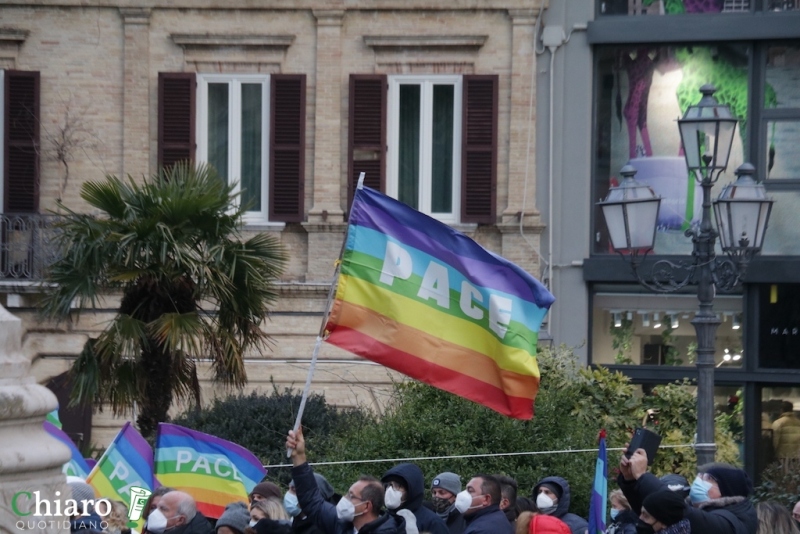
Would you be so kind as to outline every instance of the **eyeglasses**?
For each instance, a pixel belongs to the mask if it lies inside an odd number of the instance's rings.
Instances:
[[[347,496],[348,500],[353,501],[354,499],[359,501],[364,502],[364,500],[360,497],[357,496],[351,492],[348,492]]]

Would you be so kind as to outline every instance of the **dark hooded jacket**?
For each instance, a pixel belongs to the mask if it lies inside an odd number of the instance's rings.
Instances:
[[[208,519],[201,513],[197,512],[193,518],[186,524],[169,531],[169,534],[214,534],[214,529]]]
[[[420,468],[414,464],[408,463],[402,463],[387,471],[383,476],[381,481],[385,484],[393,477],[401,479],[407,489],[406,501],[402,503],[399,509],[409,509],[417,519],[417,526],[420,532],[427,532],[431,534],[449,534],[447,526],[439,515],[422,505],[424,496],[424,477]]]
[[[465,516],[467,527],[463,534],[513,534],[514,531],[504,513],[499,509],[499,505],[495,504],[484,508],[480,509],[469,515]]]
[[[311,518],[318,528],[325,534],[354,534],[354,528],[352,523],[339,520],[337,516],[336,506],[325,500],[321,495],[310,465],[307,462],[292,468],[292,479],[294,480],[299,506],[307,516]],[[383,514],[375,520],[365,525],[359,530],[359,534],[405,534],[405,522],[388,514]]]
[[[756,534],[758,526],[758,518],[754,507],[747,497],[739,496],[730,496],[706,501],[695,508],[688,504],[684,517],[689,520],[692,532],[700,533],[729,534]],[[620,488],[628,499],[632,507],[641,509],[641,504],[645,497],[656,491],[664,489],[664,483],[648,471],[637,480],[626,481],[620,473],[617,480]]]
[[[606,529],[605,534],[637,534],[637,530],[638,516],[631,510],[621,510],[614,521],[609,524]]]
[[[561,496],[556,504],[556,510],[549,515],[560,519],[569,526],[573,534],[584,534],[588,528],[588,524],[587,520],[575,514],[569,512],[569,508],[571,503],[571,494],[569,485],[567,481],[560,477],[552,476],[554,477],[547,477],[537,482],[533,489],[534,500],[540,486],[545,483],[554,484],[561,488],[562,492]]]

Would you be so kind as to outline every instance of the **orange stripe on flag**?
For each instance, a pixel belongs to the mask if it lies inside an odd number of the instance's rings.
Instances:
[[[399,350],[367,335],[344,326],[338,326],[335,332],[336,339],[330,343],[363,356],[368,353],[371,360],[437,387],[484,405],[508,416],[520,419],[531,419],[533,415],[533,400],[529,397],[519,397],[507,395],[499,388],[455,370],[440,366],[411,354]],[[537,385],[529,394],[535,395],[538,384],[537,378]]]
[[[328,342],[354,352],[374,361],[372,348],[366,347],[344,347],[339,341],[339,328],[344,327],[360,332],[367,338],[392,348],[396,351],[413,357],[417,360],[414,365],[430,364],[436,367],[439,373],[443,373],[445,369],[457,374],[480,382],[482,387],[493,387],[510,396],[533,400],[538,389],[539,379],[535,376],[521,374],[501,369],[495,360],[486,355],[449,342],[383,316],[367,308],[344,301],[336,301],[335,306],[339,307],[337,327],[329,337]],[[413,366],[389,360],[382,364],[429,383],[426,373],[415,373]]]

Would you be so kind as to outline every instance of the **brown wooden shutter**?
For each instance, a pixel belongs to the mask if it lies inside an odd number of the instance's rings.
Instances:
[[[7,70],[5,74],[5,125],[5,158],[4,167],[5,183],[3,208],[5,213],[37,213],[39,205],[39,181],[40,125],[39,119],[40,101],[40,72]]]
[[[194,161],[196,145],[195,137],[196,97],[196,75],[192,73],[163,73],[159,74],[158,99],[158,168],[168,167],[179,161]]]
[[[304,220],[305,133],[306,111],[306,75],[283,75],[271,75],[270,141],[269,202],[269,217],[270,221],[291,222],[300,222]]]
[[[349,101],[348,178],[348,209],[353,197],[360,173],[365,171],[365,185],[380,191],[385,192],[386,151],[387,79],[385,75],[362,75],[350,74]]]
[[[496,222],[497,143],[498,83],[498,75],[465,75],[463,81],[463,120],[461,222],[483,223],[492,224]]]

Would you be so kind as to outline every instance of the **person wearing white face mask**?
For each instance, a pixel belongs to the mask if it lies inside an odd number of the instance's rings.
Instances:
[[[466,529],[463,534],[513,534],[513,529],[505,515],[500,509],[501,493],[500,484],[496,477],[489,475],[477,475],[468,482],[465,489],[456,496],[455,507],[463,514],[466,521]]]
[[[551,476],[541,480],[533,487],[532,497],[536,504],[537,509],[542,513],[546,515],[550,515],[559,519],[569,526],[573,534],[584,534],[588,529],[588,522],[583,518],[573,513],[569,512],[571,501],[571,493],[569,484],[565,479],[555,476]]]
[[[302,428],[297,431],[289,431],[285,445],[291,452],[293,466],[292,475],[300,508],[308,515],[319,529],[325,534],[405,534],[405,523],[388,514],[380,514],[384,501],[384,489],[379,481],[371,477],[363,476],[351,486],[347,494],[342,497],[336,506],[325,500],[321,495],[311,467],[307,461]]]
[[[698,474],[690,488],[689,495],[691,506],[687,506],[684,517],[689,520],[692,532],[722,534],[756,534],[758,526],[757,514],[749,498],[753,490],[752,483],[744,471],[728,464],[714,463],[700,466]],[[647,496],[664,488],[664,483],[648,471],[647,454],[644,449],[637,449],[628,459],[623,453],[620,463],[620,474],[618,478],[618,484],[632,505],[636,502],[641,504]]]
[[[172,491],[165,494],[158,503],[158,507],[149,514],[145,528],[150,532],[157,534],[212,534],[213,530],[208,520],[197,510],[195,501],[189,494],[179,491]]]
[[[381,481],[384,485],[385,491],[384,499],[386,507],[390,514],[396,514],[402,510],[407,510],[412,513],[419,531],[431,534],[449,534],[447,526],[444,521],[433,511],[422,505],[424,494],[424,476],[421,470],[417,465],[409,463],[401,463],[387,471],[382,477]],[[410,523],[411,519],[406,519],[406,523]]]

